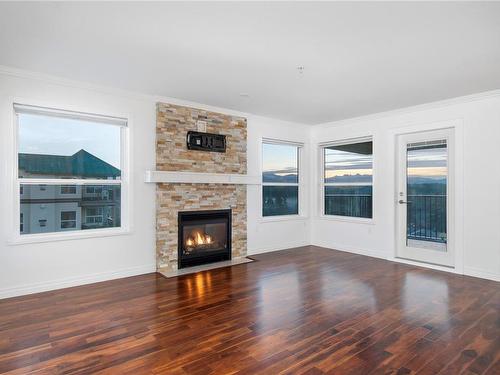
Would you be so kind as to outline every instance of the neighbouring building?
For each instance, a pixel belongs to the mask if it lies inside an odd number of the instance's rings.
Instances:
[[[120,226],[121,188],[119,184],[86,185],[72,184],[68,185],[58,184],[22,184],[20,188],[21,205],[20,210],[20,234],[37,233],[45,233],[86,229],[93,229]],[[19,176],[23,178],[51,178],[98,179],[115,180],[120,178],[120,170],[84,150],[80,151],[70,156],[19,153]]]

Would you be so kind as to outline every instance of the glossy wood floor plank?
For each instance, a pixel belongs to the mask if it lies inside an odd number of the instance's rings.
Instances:
[[[500,374],[500,283],[444,273],[316,247],[304,247],[256,256],[256,262],[168,279],[151,274],[10,299],[0,300],[0,373],[15,374],[283,374],[363,374]]]

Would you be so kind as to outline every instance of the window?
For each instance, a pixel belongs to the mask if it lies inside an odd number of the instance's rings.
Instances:
[[[372,218],[372,197],[373,193],[372,182],[373,147],[372,140],[363,139],[361,140],[337,143],[323,146],[323,158],[324,162],[323,169],[323,200],[324,206],[323,211],[324,215],[330,215],[360,218]]]
[[[100,186],[87,186],[86,189],[86,193],[89,194],[98,194],[102,193],[102,187]]]
[[[62,185],[60,189],[60,193],[63,194],[76,194],[76,185]]]
[[[270,216],[299,215],[299,161],[300,147],[299,145],[269,141],[264,141],[263,148],[262,203],[263,201],[262,214],[265,217]]]
[[[85,209],[85,223],[88,224],[99,224],[103,223],[103,207],[94,207],[90,208],[90,207]]]
[[[122,147],[126,130],[126,120],[118,118],[70,112],[15,104],[18,138],[17,150],[18,164],[18,179],[20,198],[20,211],[24,213],[23,221],[40,224],[27,226],[20,224],[20,234],[26,236],[41,233],[49,233],[63,231],[78,231],[90,229],[115,228],[121,227],[122,197],[122,161],[124,157]],[[79,219],[89,207],[97,207],[94,222],[104,222],[103,213],[106,213],[106,225],[92,226],[85,225]]]
[[[76,227],[76,211],[62,211],[61,214],[61,229],[77,228]]]
[[[20,232],[22,233],[24,230],[24,217],[23,213],[20,213]]]

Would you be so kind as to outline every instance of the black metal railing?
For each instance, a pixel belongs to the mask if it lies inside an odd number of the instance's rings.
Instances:
[[[447,218],[446,195],[408,195],[407,212],[407,238],[410,239],[446,243],[447,239]]]
[[[372,218],[372,195],[362,195],[340,194],[325,194],[325,215],[331,215],[366,218]]]
[[[446,195],[409,195],[407,207],[407,238],[410,239],[436,242],[443,243],[447,243],[447,218]],[[351,217],[372,218],[372,195],[332,194],[325,194],[325,214]]]

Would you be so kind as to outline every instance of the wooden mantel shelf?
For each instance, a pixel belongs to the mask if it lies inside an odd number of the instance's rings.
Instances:
[[[197,183],[204,184],[208,183],[215,184],[232,184],[255,185],[261,184],[261,180],[260,176],[254,176],[239,174],[226,174],[212,173],[190,172],[157,171],[146,171],[145,182],[150,183]]]

